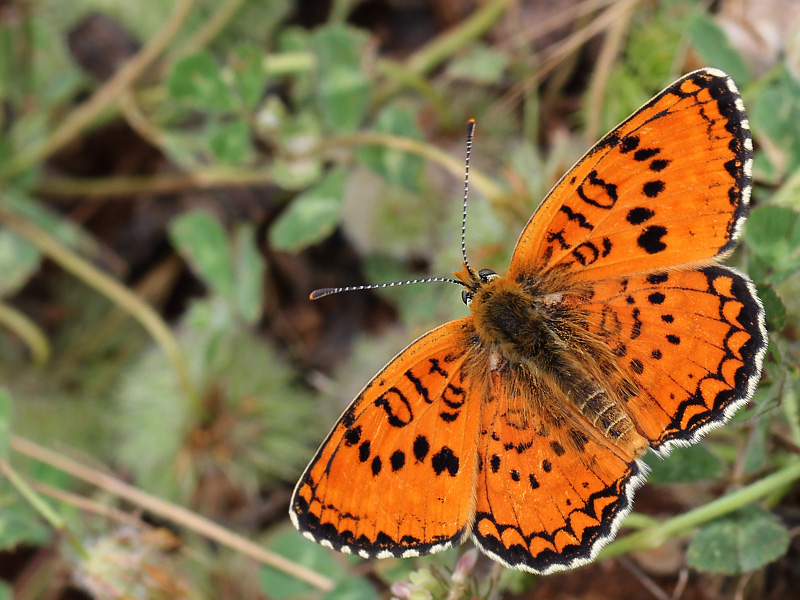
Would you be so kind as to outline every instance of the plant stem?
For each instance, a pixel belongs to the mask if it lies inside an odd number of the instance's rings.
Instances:
[[[464,166],[463,159],[458,159],[446,152],[434,146],[424,142],[406,137],[374,132],[361,132],[330,138],[321,142],[310,152],[316,154],[325,149],[353,145],[374,145],[388,147],[409,152],[438,163],[448,171],[458,177],[464,177]],[[493,203],[499,202],[505,195],[504,191],[489,178],[471,167],[470,172],[470,182],[478,189]]]
[[[11,436],[10,445],[17,452],[43,462],[106,491],[159,516],[240,552],[270,566],[283,571],[324,591],[330,591],[335,586],[331,579],[295,563],[282,556],[268,550],[196,513],[146,493],[111,476],[83,465],[59,453],[54,452],[24,438]]]
[[[40,514],[43,519],[53,527],[56,531],[67,534],[67,538],[73,547],[82,557],[87,558],[88,554],[86,550],[77,537],[69,530],[61,516],[34,490],[27,483],[6,460],[0,459],[0,471],[23,498]]]
[[[173,11],[159,32],[134,56],[123,65],[110,80],[95,92],[88,100],[71,112],[49,136],[45,141],[38,145],[21,150],[5,167],[0,174],[0,180],[15,176],[41,162],[79,135],[104,111],[113,106],[120,96],[126,92],[134,81],[146,70],[161,53],[178,31],[195,0],[178,0]]]
[[[669,539],[700,525],[739,509],[792,483],[800,478],[800,460],[795,460],[787,466],[764,478],[695,509],[650,528],[638,531],[612,543],[602,550],[599,557],[604,559],[640,550],[656,548]]]
[[[51,348],[47,338],[38,325],[21,312],[16,309],[9,304],[0,302],[0,323],[12,331],[26,343],[31,353],[34,363],[38,366],[44,365],[47,361],[49,357]]]
[[[141,323],[160,346],[169,359],[178,378],[179,385],[193,409],[198,408],[199,400],[176,341],[169,328],[154,309],[128,288],[110,276],[99,270],[73,251],[50,236],[44,231],[4,209],[0,209],[0,221],[33,243],[49,258],[82,281],[108,298]]]
[[[270,185],[274,180],[265,169],[257,170],[249,170],[230,168],[210,168],[202,171],[183,173],[174,173],[145,176],[122,176],[103,178],[48,177],[36,187],[36,193],[57,199],[81,196],[86,198],[99,197],[105,200],[140,194],[171,194],[182,191],[220,187],[259,185]]]
[[[486,3],[481,7],[474,11],[472,15],[413,54],[408,60],[405,67],[414,75],[425,75],[448,59],[459,49],[477,40],[493,26],[514,0],[495,0]],[[377,93],[375,104],[379,106],[400,91],[401,87],[396,80],[391,82]]]

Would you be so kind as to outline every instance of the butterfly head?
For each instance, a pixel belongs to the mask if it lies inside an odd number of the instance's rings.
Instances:
[[[490,269],[481,269],[476,272],[469,267],[466,263],[462,263],[462,270],[453,273],[464,288],[462,291],[462,299],[466,306],[470,306],[476,292],[484,285],[500,277],[496,272]]]

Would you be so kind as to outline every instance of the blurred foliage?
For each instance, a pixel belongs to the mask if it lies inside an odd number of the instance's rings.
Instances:
[[[791,38],[765,69],[725,18],[690,0],[632,4],[630,19],[607,19],[601,34],[622,25],[622,35],[580,36],[622,6],[551,3],[563,22],[539,20],[531,2],[488,1],[439,32],[432,26],[426,43],[403,34],[399,51],[385,41],[394,23],[366,27],[359,0],[334,0],[329,17],[306,18],[290,0],[183,0],[149,3],[37,0],[0,6],[0,290],[3,330],[0,348],[0,550],[43,549],[26,582],[58,569],[93,597],[377,598],[387,596],[433,598],[522,594],[536,583],[530,574],[491,571],[458,549],[415,560],[365,563],[306,541],[287,525],[286,504],[293,484],[337,415],[376,370],[408,342],[445,319],[467,314],[456,293],[433,284],[378,290],[345,317],[306,302],[302,285],[330,285],[323,269],[371,284],[448,273],[459,265],[463,123],[477,116],[467,240],[471,262],[503,272],[518,232],[550,188],[588,147],[580,123],[595,137],[614,126],[682,72],[708,63],[732,74],[748,109],[755,145],[753,210],[732,263],[752,275],[765,306],[772,339],[762,384],[750,404],[704,445],[675,450],[667,459],[648,457],[653,483],[685,508],[711,501],[706,485],[765,486],[796,463],[800,437],[797,328],[800,324],[800,62]],[[697,527],[684,558],[697,572],[733,574],[751,572],[786,555],[791,536],[776,507],[792,501],[786,483],[764,491],[768,501],[710,510]],[[130,493],[90,487],[75,474],[21,450],[20,439],[31,439],[81,462],[96,474],[114,473],[142,490],[207,516],[288,559],[295,569],[257,566],[210,534],[207,524],[175,525],[177,506],[141,512]],[[104,157],[87,166],[85,150],[119,123],[158,156],[157,166]],[[330,579],[332,591],[308,583],[303,567]],[[337,271],[340,245],[349,271]],[[0,599],[11,596],[10,587],[0,581]]]

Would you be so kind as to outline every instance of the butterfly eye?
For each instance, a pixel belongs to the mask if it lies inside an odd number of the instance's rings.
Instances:
[[[482,283],[486,283],[499,277],[497,273],[490,269],[481,269],[478,273],[480,279]]]
[[[470,306],[472,302],[473,298],[473,293],[467,290],[462,290],[462,301],[463,301],[465,305]]]

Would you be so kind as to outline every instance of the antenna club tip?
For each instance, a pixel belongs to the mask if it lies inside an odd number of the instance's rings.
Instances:
[[[472,118],[468,119],[468,124],[470,124],[474,125],[476,123],[476,119],[475,118]]]
[[[323,288],[312,291],[309,295],[309,300],[313,301],[321,298],[325,296],[330,294],[332,288]]]

